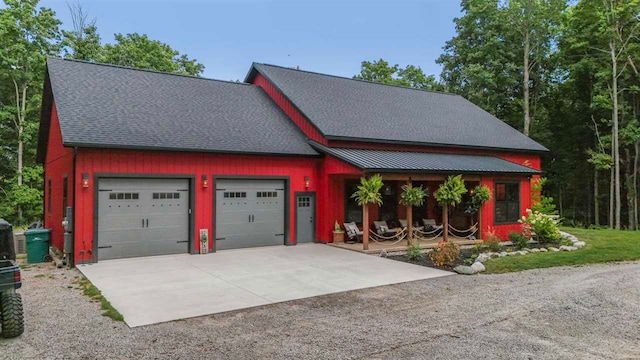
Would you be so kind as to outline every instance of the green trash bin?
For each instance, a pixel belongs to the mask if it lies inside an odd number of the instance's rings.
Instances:
[[[26,242],[27,255],[27,259],[30,264],[43,262],[47,256],[49,256],[48,252],[49,248],[50,235],[51,229],[32,229],[24,231],[24,234]]]

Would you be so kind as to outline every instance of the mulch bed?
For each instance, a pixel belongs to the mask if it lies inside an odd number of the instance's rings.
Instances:
[[[461,255],[452,266],[447,265],[439,267],[435,266],[427,254],[423,254],[422,258],[418,260],[409,260],[406,254],[404,255],[399,255],[389,256],[386,258],[394,260],[405,262],[417,265],[429,267],[449,271],[453,271],[453,268],[459,265],[464,265],[464,260],[470,257],[473,253],[473,249],[461,249]]]

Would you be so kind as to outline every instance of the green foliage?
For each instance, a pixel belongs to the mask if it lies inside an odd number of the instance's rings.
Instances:
[[[0,217],[5,219],[10,222],[15,226],[23,226],[33,221],[42,219],[42,193],[43,171],[42,166],[26,166],[23,171],[23,185],[18,185],[15,176],[8,179],[0,180]],[[21,207],[23,216],[18,218],[17,207]]]
[[[420,206],[424,203],[424,199],[427,195],[422,186],[417,187],[413,187],[410,183],[402,186],[402,191],[403,191],[400,195],[400,204],[407,206]]]
[[[483,246],[487,249],[492,252],[500,252],[502,249],[502,245],[501,241],[497,236],[493,235],[488,235],[483,241]]]
[[[512,231],[508,233],[508,237],[511,242],[516,249],[519,250],[529,247],[528,243],[529,239],[521,233],[519,232],[514,232]]]
[[[542,195],[543,188],[547,181],[547,178],[542,177],[533,181],[531,190],[532,196],[532,203],[531,210],[535,212],[539,212],[543,214],[552,215],[557,215],[556,204],[555,206],[554,198]]]
[[[412,244],[407,247],[407,256],[409,260],[414,261],[420,260],[423,256],[422,250],[421,249],[419,245],[416,244]]]
[[[190,75],[200,75],[204,70],[204,65],[199,63],[194,59],[189,59],[186,54],[181,54],[166,44],[156,40],[149,39],[147,35],[134,33],[125,35],[121,34],[115,34],[115,44],[108,44],[104,46],[100,60],[100,62],[124,66]]]
[[[491,192],[489,188],[483,185],[477,185],[473,190],[473,194],[464,212],[468,214],[473,214],[477,213],[483,204],[490,200],[491,196]]]
[[[524,256],[506,257],[488,260],[485,264],[487,269],[486,273],[502,273],[560,266],[571,266],[621,261],[632,261],[640,259],[640,232],[634,232],[615,230],[593,230],[572,228],[562,229],[569,232],[586,242],[587,246],[577,251],[550,252]]]
[[[549,215],[527,209],[527,215],[522,217],[519,222],[530,229],[534,238],[541,244],[555,243],[559,243],[562,237],[561,236],[558,228],[559,220],[557,215]]]
[[[110,318],[115,321],[124,321],[124,317],[118,312],[102,294],[100,290],[93,285],[89,280],[83,277],[82,279],[76,281],[75,283],[85,296],[89,297],[92,300],[96,301],[100,303],[101,310],[103,311],[102,315]]]
[[[382,181],[382,177],[378,174],[375,174],[368,178],[362,177],[360,180],[360,184],[357,188],[357,191],[352,194],[351,198],[355,199],[358,205],[363,206],[361,205],[373,204],[382,205],[382,197],[380,193],[380,190],[384,184]]]
[[[454,264],[460,257],[460,250],[459,246],[455,243],[451,242],[440,241],[433,250],[429,252],[429,256],[435,267],[440,267],[446,265],[450,266]]]
[[[461,175],[455,176],[449,176],[447,180],[434,192],[434,197],[439,204],[443,205],[454,206],[458,204],[462,201],[462,196],[468,191],[465,187],[464,182]]]
[[[398,64],[391,66],[385,60],[381,59],[373,62],[365,61],[361,62],[361,73],[353,77],[356,79],[382,83],[402,86],[428,90],[443,90],[442,85],[438,83],[433,75],[426,76],[420,67],[409,65],[404,68],[400,68]]]

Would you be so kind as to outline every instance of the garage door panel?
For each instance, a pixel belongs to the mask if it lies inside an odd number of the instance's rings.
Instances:
[[[216,249],[221,250],[226,249],[273,245],[284,245],[284,209],[285,197],[283,180],[259,180],[218,180],[216,186],[216,212],[215,216],[216,228]]]
[[[98,209],[98,260],[130,257],[160,255],[188,252],[189,202],[188,190],[189,186],[188,180],[178,179],[132,179],[100,179],[99,184],[100,193]]]

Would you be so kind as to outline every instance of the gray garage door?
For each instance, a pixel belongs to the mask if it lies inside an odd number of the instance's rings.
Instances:
[[[285,199],[284,180],[228,180],[216,180],[216,199],[215,228],[216,250],[273,245],[283,245],[285,240],[284,233]]]
[[[183,253],[188,251],[189,197],[189,180],[177,179],[125,179],[105,178],[99,180],[98,227],[98,260]]]

